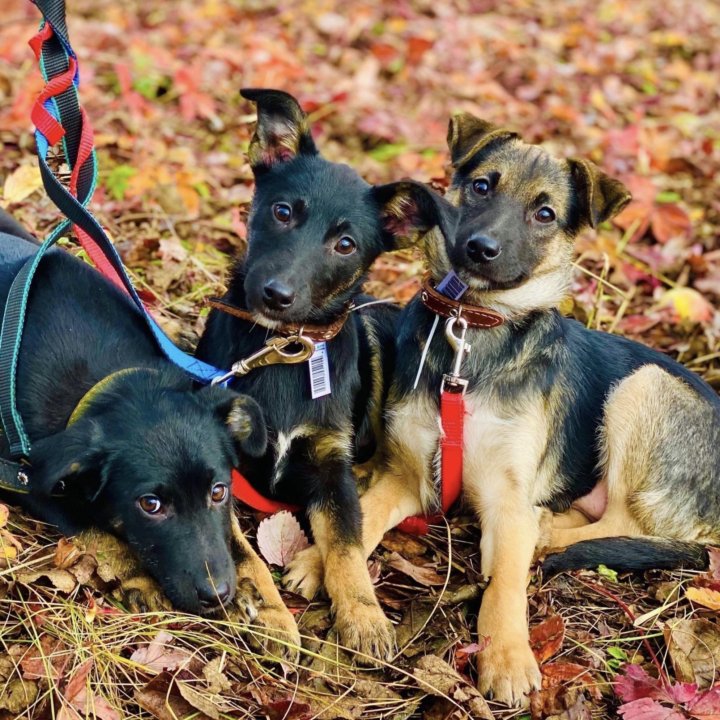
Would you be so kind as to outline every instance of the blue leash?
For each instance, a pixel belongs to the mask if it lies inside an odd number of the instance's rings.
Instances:
[[[159,348],[168,360],[186,372],[196,381],[206,384],[228,373],[185,353],[175,346],[147,311],[131,282],[116,250],[99,223],[86,207],[94,192],[97,176],[97,165],[94,148],[78,171],[77,199],[65,188],[48,165],[47,156],[52,143],[39,128],[35,134],[40,169],[45,191],[66,218],[46,239],[33,257],[24,264],[11,285],[0,331],[0,415],[12,458],[27,458],[31,448],[17,404],[16,374],[28,301],[34,275],[43,256],[72,225],[77,226],[91,238],[112,267],[146,322]],[[68,71],[72,59],[77,67],[77,58],[70,44],[67,31],[64,0],[33,0],[44,16],[43,30],[47,23],[53,30],[42,43],[41,70],[47,82]],[[78,93],[79,75],[76,71],[71,86],[59,95],[44,101],[43,108],[64,128],[63,151],[70,168],[74,167],[79,156],[84,118],[80,107]]]

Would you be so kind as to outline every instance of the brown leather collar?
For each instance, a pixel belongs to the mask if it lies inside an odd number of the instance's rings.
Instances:
[[[500,326],[504,321],[504,317],[492,309],[462,303],[447,297],[436,290],[430,277],[426,277],[423,282],[421,294],[421,299],[424,304],[431,312],[444,317],[462,317],[467,321],[468,327],[488,329]]]
[[[281,335],[288,336],[297,335],[302,329],[302,334],[316,342],[329,341],[336,337],[344,325],[352,308],[352,303],[345,310],[335,321],[327,325],[302,324],[298,323],[284,323],[270,329]],[[206,303],[211,307],[248,322],[262,325],[253,314],[248,311],[238,307],[219,298],[209,298]]]

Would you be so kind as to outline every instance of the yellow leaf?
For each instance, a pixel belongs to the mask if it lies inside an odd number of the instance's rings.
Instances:
[[[17,551],[15,547],[11,546],[0,546],[0,559],[11,560],[17,558]]]
[[[9,516],[9,509],[7,505],[0,504],[0,528],[5,527],[7,523]]]
[[[660,305],[664,307],[672,307],[677,315],[679,320],[685,320],[693,322],[704,323],[708,322],[712,319],[714,311],[711,304],[697,291],[691,288],[685,287],[678,287],[667,291],[663,295],[660,301]]]
[[[42,187],[42,181],[38,165],[27,165],[20,166],[6,178],[4,186],[4,198],[7,203],[18,203],[30,196],[35,191]]]
[[[687,598],[693,602],[716,611],[720,610],[720,592],[706,588],[700,588],[692,587],[687,589],[686,594]]]

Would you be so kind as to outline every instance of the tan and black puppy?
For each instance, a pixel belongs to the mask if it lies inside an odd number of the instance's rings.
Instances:
[[[464,437],[464,497],[476,511],[482,528],[481,570],[489,581],[478,617],[478,634],[491,638],[488,647],[478,655],[479,688],[507,704],[524,704],[528,692],[540,686],[540,672],[528,642],[526,585],[533,556],[540,546],[559,548],[589,539],[551,560],[552,569],[602,562],[625,568],[702,563],[702,549],[685,541],[720,542],[720,402],[712,389],[669,357],[619,337],[591,331],[556,310],[571,286],[573,239],[582,227],[595,227],[616,214],[630,199],[626,188],[584,160],[556,159],[539,147],[522,142],[517,135],[464,113],[450,120],[449,143],[455,171],[449,196],[460,212],[455,237],[434,236],[426,249],[431,280],[435,285],[452,269],[467,286],[462,305],[484,307],[503,316],[501,326],[467,331],[471,349],[460,374],[468,380]],[[438,508],[433,473],[440,433],[438,402],[442,377],[452,368],[453,352],[441,331],[434,335],[416,390],[413,385],[423,349],[435,316],[418,296],[404,309],[398,340],[398,363],[388,405],[389,455],[385,471],[362,499],[365,552],[371,552],[386,531],[406,516]],[[570,509],[578,500],[582,513]]]

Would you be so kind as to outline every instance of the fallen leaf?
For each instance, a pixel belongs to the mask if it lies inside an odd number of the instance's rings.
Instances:
[[[720,582],[720,548],[714,547],[707,547],[709,564],[708,573],[713,580]]]
[[[434,569],[428,566],[419,566],[414,564],[407,560],[397,553],[393,552],[388,559],[387,564],[396,570],[412,578],[421,585],[426,586],[431,586],[444,585],[445,578],[436,573]]]
[[[548,659],[557,653],[561,647],[564,639],[565,631],[564,621],[560,615],[553,615],[540,624],[531,629],[530,634],[530,644],[537,661],[541,664]]]
[[[54,565],[60,569],[66,569],[70,567],[79,560],[82,554],[82,550],[73,542],[65,538],[61,538],[58,542],[53,561]]]
[[[152,672],[159,673],[165,670],[175,670],[185,665],[192,658],[189,650],[172,646],[173,637],[165,631],[160,631],[151,642],[136,649],[130,656],[130,660],[141,665],[146,669]]]
[[[651,219],[651,227],[653,234],[658,241],[664,244],[677,237],[684,237],[688,236],[692,227],[692,224],[687,212],[677,205],[669,203],[656,203]]]
[[[210,694],[203,690],[202,692],[194,688],[186,682],[177,679],[176,685],[181,696],[187,702],[194,708],[214,720],[220,720],[221,714],[225,714],[232,710],[232,705],[216,696],[214,702],[211,698]]]
[[[19,661],[24,679],[29,680],[43,679],[48,680],[58,680],[62,675],[66,666],[72,657],[70,653],[59,640],[48,635],[44,635],[40,638],[39,647],[35,644],[25,653]]]
[[[720,686],[716,686],[701,694],[694,702],[689,704],[688,711],[692,717],[701,720],[718,720],[720,717]]]
[[[26,164],[18,167],[5,179],[3,194],[4,199],[8,204],[21,202],[43,186],[39,168],[36,164]]]
[[[308,540],[298,521],[292,513],[284,510],[265,519],[259,524],[256,537],[259,551],[268,563],[283,567],[300,551],[309,546]]]
[[[77,668],[65,687],[62,697],[70,706],[63,706],[56,720],[75,720],[78,716],[76,712],[67,712],[71,708],[80,713],[82,717],[92,717],[98,720],[121,720],[118,711],[109,704],[106,699],[95,694],[89,688],[87,679],[95,661],[91,658],[86,661]]]
[[[447,696],[459,702],[467,704],[471,711],[471,717],[493,720],[493,716],[485,700],[477,689],[460,676],[450,665],[435,655],[426,655],[419,660],[413,674],[418,680],[423,691],[440,697]]]
[[[678,680],[696,683],[699,688],[708,688],[715,682],[720,672],[720,630],[716,623],[703,619],[683,619],[668,625],[665,629],[665,637],[674,671]]]
[[[164,671],[142,688],[135,690],[134,698],[138,705],[158,720],[179,720],[185,718],[193,718],[193,720],[213,720],[195,708],[176,692],[176,688],[173,676],[168,672]]]
[[[57,589],[64,593],[68,594],[72,592],[77,585],[77,581],[75,577],[66,570],[58,569],[50,569],[39,571],[18,573],[17,578],[18,582],[28,586],[32,585],[40,579],[45,578]]]
[[[9,510],[8,505],[0,504],[0,528],[6,527],[9,516]]]
[[[669,708],[652,699],[645,697],[622,705],[618,707],[618,713],[626,720],[684,720],[685,716],[672,708]]]
[[[703,587],[691,587],[686,590],[686,597],[690,600],[696,603],[713,610],[720,610],[720,591],[715,590]]]
[[[659,303],[661,307],[671,307],[679,321],[688,321],[698,323],[707,323],[711,321],[714,313],[712,305],[705,299],[703,295],[693,288],[685,287],[677,287],[666,291],[662,296]]]

